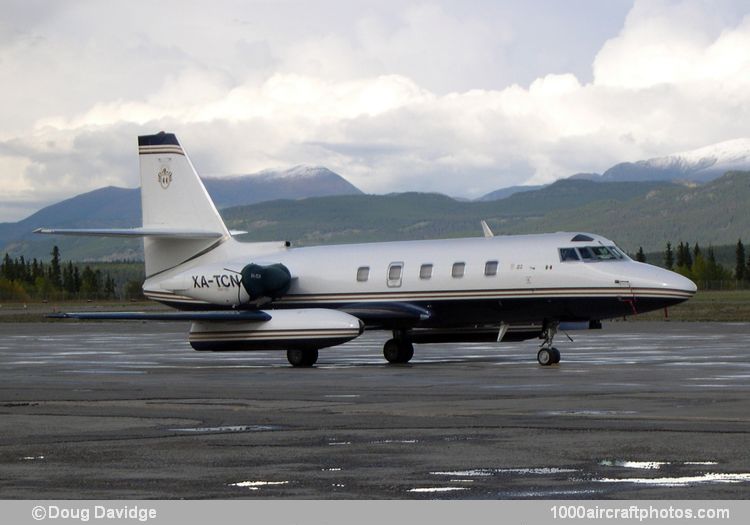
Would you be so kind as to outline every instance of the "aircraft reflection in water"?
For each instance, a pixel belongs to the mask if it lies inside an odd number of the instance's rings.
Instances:
[[[685,301],[696,293],[695,283],[675,273],[630,259],[608,239],[593,234],[573,232],[495,237],[484,223],[485,237],[473,238],[306,247],[292,248],[288,242],[237,242],[226,227],[190,161],[173,133],[139,136],[139,143],[143,228],[87,231],[38,228],[39,233],[144,238],[146,276],[143,288],[146,297],[178,309],[174,312],[67,313],[63,317],[92,319],[191,320],[189,342],[197,350],[286,350],[289,362],[296,367],[312,366],[318,358],[318,350],[347,342],[369,329],[391,330],[394,336],[384,344],[384,355],[389,363],[406,363],[413,357],[415,343],[482,341],[516,341],[539,337],[543,341],[536,357],[542,366],[560,362],[560,353],[551,343],[560,326],[600,328],[600,320],[659,309]]]

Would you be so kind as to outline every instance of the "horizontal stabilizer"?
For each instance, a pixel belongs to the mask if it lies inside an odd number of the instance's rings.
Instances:
[[[242,311],[231,310],[227,311],[201,311],[153,312],[77,312],[54,314],[48,315],[49,318],[66,318],[88,320],[139,320],[162,321],[260,321],[269,321],[273,317],[265,311],[244,310]]]
[[[200,230],[183,230],[159,228],[138,228],[116,229],[69,229],[37,228],[32,232],[40,234],[63,235],[90,236],[121,237],[144,237],[167,238],[194,239],[209,239],[222,237],[223,233],[214,231]]]

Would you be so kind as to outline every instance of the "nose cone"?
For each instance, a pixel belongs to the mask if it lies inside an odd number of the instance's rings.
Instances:
[[[686,299],[695,294],[697,290],[696,284],[691,280],[675,272],[651,265],[636,262],[631,271],[631,282],[633,286],[639,288],[650,289],[655,292],[662,291],[665,293],[676,294],[682,296]]]
[[[697,292],[697,286],[693,281],[675,272],[646,264],[634,263],[638,266],[633,268],[631,280],[639,312],[643,312],[678,304],[691,298]]]
[[[640,313],[651,311],[678,304],[690,299],[696,293],[697,287],[693,281],[677,273],[648,264],[632,261],[627,262],[602,264],[596,267],[598,271],[606,272],[606,278],[612,279],[615,284],[623,289],[622,298],[632,298],[634,302],[633,307]]]
[[[663,276],[661,279],[661,286],[664,288],[683,292],[691,296],[695,294],[697,290],[697,285],[691,280],[675,272],[661,269]]]

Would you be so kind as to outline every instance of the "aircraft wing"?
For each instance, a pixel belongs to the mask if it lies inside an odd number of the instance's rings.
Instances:
[[[388,303],[358,303],[342,306],[337,309],[361,319],[364,323],[370,327],[378,326],[384,323],[392,325],[394,322],[406,326],[412,326],[431,317],[431,311],[409,303],[390,302]]]
[[[268,321],[273,317],[264,311],[243,310],[245,311],[228,310],[226,311],[187,311],[165,312],[73,312],[47,315],[51,318],[67,318],[87,320],[140,320],[163,321]]]

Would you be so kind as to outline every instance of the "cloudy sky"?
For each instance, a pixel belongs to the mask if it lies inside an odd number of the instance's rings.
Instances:
[[[53,201],[106,185],[138,186],[136,135],[164,130],[175,131],[202,175],[229,175],[304,164],[329,166],[366,192],[436,191],[471,198],[508,185],[548,182],[578,172],[602,171],[618,162],[659,156],[750,135],[750,0],[637,0],[337,1],[77,1],[3,0],[0,28],[0,221],[15,221]]]

